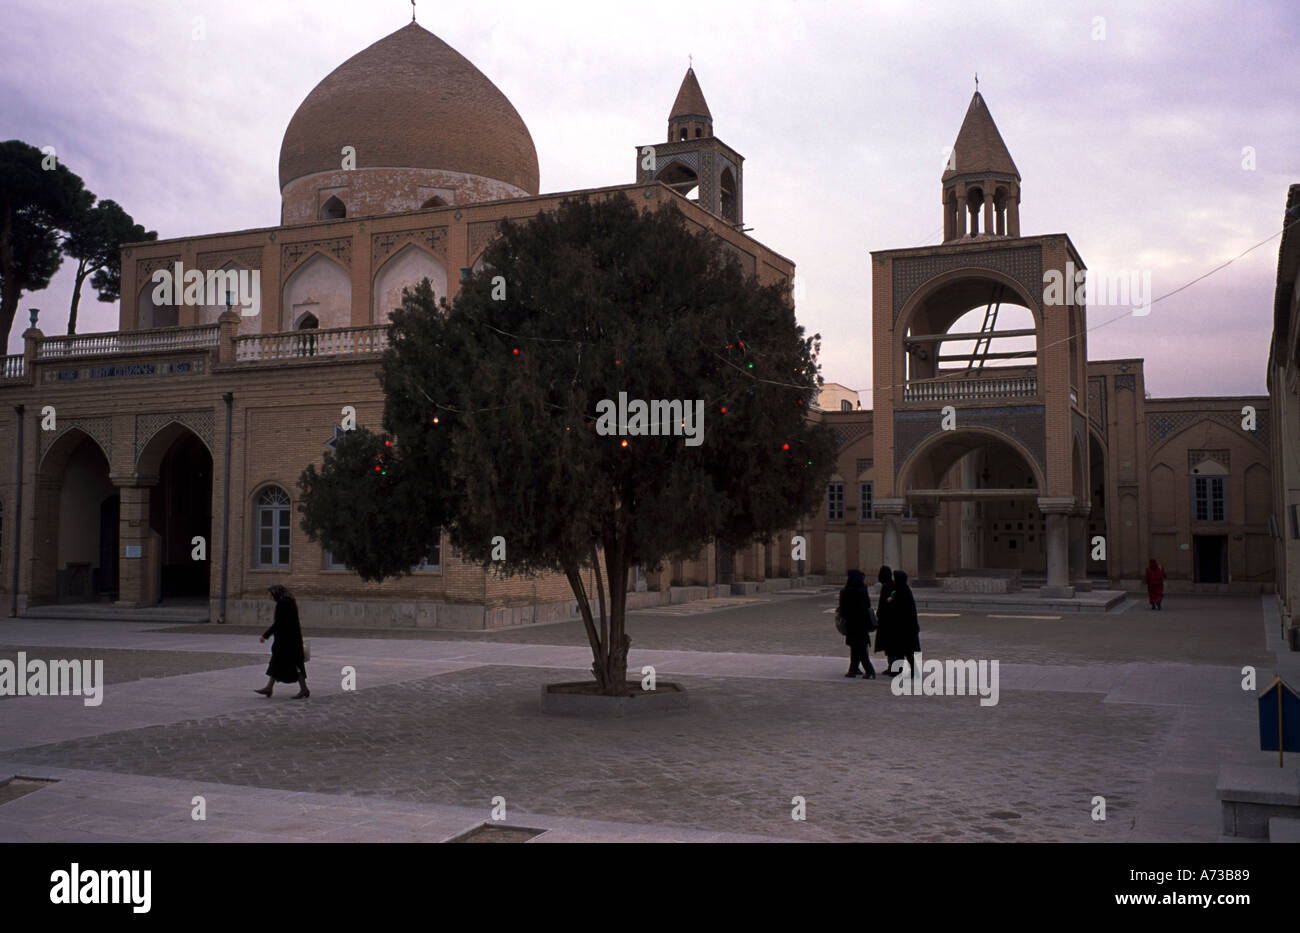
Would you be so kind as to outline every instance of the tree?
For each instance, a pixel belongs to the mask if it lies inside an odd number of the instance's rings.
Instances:
[[[300,477],[302,528],[369,581],[407,572],[442,525],[461,556],[507,575],[563,572],[572,587],[593,654],[592,672],[602,694],[627,693],[626,580],[630,567],[695,556],[711,540],[726,549],[769,538],[817,508],[837,447],[831,431],[805,417],[820,382],[814,337],[804,337],[783,285],[762,286],[747,276],[711,232],[692,233],[675,205],[644,213],[624,194],[601,200],[572,200],[523,224],[502,222],[501,235],[484,253],[485,269],[466,278],[454,303],[436,308],[427,279],[395,311],[380,379],[385,396],[384,437],[360,428]],[[693,418],[671,436],[638,434],[634,412],[623,435],[601,433],[601,406],[621,397],[629,401],[699,400],[705,413],[700,444],[686,443]],[[583,575],[588,569],[595,582],[597,613]]]
[[[157,239],[157,231],[147,231],[140,225],[113,200],[103,200],[73,220],[69,235],[63,243],[64,253],[78,261],[71,301],[68,325],[68,335],[75,334],[82,286],[87,277],[91,277],[92,287],[96,289],[100,301],[109,302],[119,300],[121,279],[120,248],[123,243]]]
[[[61,263],[61,232],[70,230],[77,218],[89,210],[95,199],[84,187],[82,179],[35,147],[18,140],[0,142],[0,325],[7,340],[13,324],[21,294],[45,288]]]

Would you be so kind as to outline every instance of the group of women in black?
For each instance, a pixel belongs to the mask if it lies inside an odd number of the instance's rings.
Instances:
[[[871,598],[862,572],[856,569],[848,571],[848,581],[839,596],[839,612],[845,623],[845,640],[850,649],[850,667],[845,677],[863,676],[873,680],[877,673],[870,659],[870,633],[876,631],[876,652],[887,655],[887,673],[896,674],[901,670],[895,664],[906,658],[910,670],[913,665],[913,655],[920,652],[918,615],[914,597],[903,571],[893,571],[887,566],[881,566],[878,576],[881,587],[877,611],[873,612]]]

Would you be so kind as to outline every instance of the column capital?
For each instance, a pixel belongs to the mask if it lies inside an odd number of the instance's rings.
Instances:
[[[939,511],[939,502],[935,499],[923,499],[911,501],[913,515],[918,518],[931,518],[936,517]]]
[[[1037,505],[1040,511],[1046,515],[1058,514],[1063,515],[1069,515],[1074,511],[1076,501],[1074,496],[1062,496],[1052,497],[1048,496],[1037,498]]]
[[[908,503],[906,499],[902,498],[878,498],[873,501],[873,508],[876,513],[882,516],[901,516],[906,509]]]
[[[1075,517],[1081,518],[1085,518],[1090,515],[1092,508],[1091,503],[1088,504],[1080,505],[1075,508],[1071,514]]]

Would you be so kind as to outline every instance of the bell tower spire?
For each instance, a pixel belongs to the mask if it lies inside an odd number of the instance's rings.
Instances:
[[[713,133],[712,124],[712,117],[692,65],[688,69],[683,79],[669,116],[668,143],[693,138],[711,137]]]
[[[743,226],[743,157],[714,136],[712,116],[691,63],[682,81],[669,114],[667,142],[638,148],[637,184],[659,181],[737,227]]]
[[[944,211],[944,242],[972,236],[1020,236],[1018,209],[1020,201],[1020,175],[988,109],[977,86],[942,175]]]

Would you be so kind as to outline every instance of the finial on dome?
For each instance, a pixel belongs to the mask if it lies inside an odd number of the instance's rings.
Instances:
[[[416,23],[416,0],[411,0],[412,10],[412,23]]]

